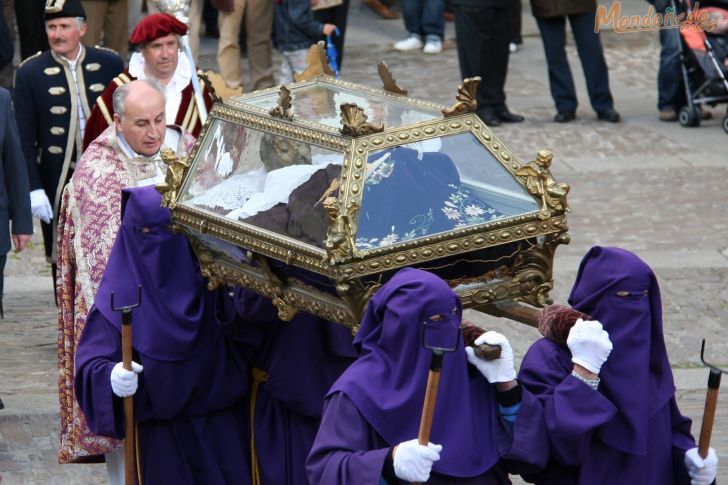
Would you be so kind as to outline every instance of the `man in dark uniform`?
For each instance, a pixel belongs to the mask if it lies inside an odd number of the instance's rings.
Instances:
[[[50,49],[27,59],[18,67],[15,80],[14,101],[23,154],[28,168],[32,214],[41,220],[46,256],[52,267],[55,285],[55,238],[59,202],[63,188],[70,178],[76,161],[81,156],[81,143],[86,122],[95,101],[112,79],[123,70],[123,60],[111,50],[81,46],[80,39],[86,29],[85,14],[79,0],[49,0],[45,14],[46,28]]]
[[[480,76],[482,79],[479,85],[477,94],[478,108],[477,113],[488,126],[498,126],[501,122],[511,123],[523,121],[523,116],[511,113],[506,106],[504,89],[508,67],[510,34],[510,18],[513,0],[452,0],[451,2],[455,10],[455,20],[458,52],[461,75],[465,78]]]

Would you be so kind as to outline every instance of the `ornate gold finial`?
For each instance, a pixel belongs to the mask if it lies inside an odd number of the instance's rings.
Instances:
[[[218,276],[216,274],[213,268],[215,259],[212,253],[206,248],[202,244],[197,238],[192,237],[188,239],[197,258],[200,268],[200,272],[203,277],[208,280],[207,286],[210,291],[214,291],[223,284],[223,280]]]
[[[180,189],[186,171],[189,167],[189,161],[187,157],[179,158],[171,148],[163,147],[160,152],[161,157],[167,168],[167,172],[165,176],[165,182],[157,185],[156,188],[162,195],[162,205],[171,209],[175,207],[179,189]]]
[[[312,45],[309,49],[306,60],[308,67],[301,73],[294,73],[293,77],[295,82],[299,82],[315,78],[320,75],[325,74],[333,77],[336,73],[329,67],[324,41],[320,41],[317,43]]]
[[[550,166],[554,157],[550,150],[540,150],[537,154],[536,160],[530,162],[515,172],[516,176],[522,177],[529,192],[540,197],[542,206],[541,211],[541,217],[545,219],[549,217],[553,210],[559,212],[570,212],[567,202],[566,197],[570,189],[569,185],[562,183],[557,183],[553,178],[550,172]]]
[[[340,131],[342,134],[355,137],[375,133],[382,132],[384,128],[383,124],[375,125],[367,122],[367,117],[364,113],[364,110],[355,103],[345,103],[340,105],[341,113],[341,123],[343,126]]]
[[[282,85],[280,87],[278,100],[277,105],[268,112],[271,116],[288,120],[293,120],[293,114],[291,109],[292,105],[291,101],[292,101],[291,93],[289,89]]]
[[[323,201],[322,205],[327,212],[328,216],[328,226],[327,237],[325,241],[325,246],[329,253],[327,259],[330,264],[335,264],[339,262],[345,261],[351,257],[355,248],[354,231],[352,221],[355,212],[359,209],[358,205],[352,202],[347,210],[342,213],[338,199],[330,195]]]
[[[235,89],[229,88],[220,74],[209,70],[204,72],[198,69],[197,73],[199,78],[207,88],[215,103],[216,102],[221,102],[225,98],[242,95],[244,92],[242,85]]]
[[[367,305],[369,301],[374,294],[382,285],[378,282],[372,282],[365,285],[359,280],[353,279],[338,283],[335,288],[338,294],[348,307],[351,313],[353,324],[351,328],[353,336],[357,333]]]
[[[394,93],[396,94],[407,95],[408,91],[404,89],[397,85],[396,80],[393,76],[388,66],[383,60],[378,63],[378,72],[381,79],[383,83],[383,89],[388,92]]]
[[[445,117],[449,117],[469,112],[475,112],[478,106],[477,97],[477,89],[481,79],[480,77],[474,77],[472,78],[466,78],[459,87],[456,98],[459,101],[450,108],[446,108],[441,111]]]
[[[249,258],[256,263],[265,277],[270,288],[273,294],[271,298],[274,305],[278,310],[278,315],[281,320],[286,321],[290,321],[298,311],[296,307],[287,299],[284,291],[286,284],[273,272],[264,256],[250,252],[248,252]]]

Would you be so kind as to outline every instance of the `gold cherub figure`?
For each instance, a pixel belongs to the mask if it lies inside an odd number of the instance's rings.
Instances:
[[[549,150],[540,150],[537,154],[536,160],[530,162],[526,165],[516,171],[516,175],[525,179],[526,186],[529,192],[540,197],[542,205],[542,212],[546,218],[551,214],[550,208],[556,211],[566,212],[570,211],[567,204],[566,197],[570,189],[569,185],[562,183],[557,183],[552,176],[549,169],[553,159],[553,153]]]
[[[162,195],[162,205],[171,209],[176,205],[177,193],[181,186],[185,172],[189,166],[189,162],[186,157],[178,158],[174,151],[169,148],[165,147],[161,149],[160,156],[167,167],[167,171],[165,177],[165,182],[157,185],[157,189]]]
[[[329,226],[325,245],[329,252],[329,259],[332,264],[343,259],[352,254],[355,247],[351,219],[357,207],[355,204],[351,204],[348,211],[344,213],[340,213],[340,204],[336,197],[330,196],[325,198],[322,204],[328,215]]]

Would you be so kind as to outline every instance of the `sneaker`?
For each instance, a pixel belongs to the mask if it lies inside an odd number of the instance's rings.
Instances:
[[[431,36],[427,35],[426,42],[424,47],[423,52],[429,54],[437,54],[441,52],[443,47],[442,41],[439,37],[435,36]]]
[[[518,45],[515,43],[509,43],[509,49],[510,53],[514,53],[518,51],[519,49]]]
[[[414,34],[410,34],[409,37],[401,41],[396,42],[393,47],[397,50],[402,51],[406,51],[422,49],[423,45],[422,39],[420,35]]]

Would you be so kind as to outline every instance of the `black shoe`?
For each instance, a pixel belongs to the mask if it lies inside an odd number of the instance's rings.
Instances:
[[[607,121],[612,123],[616,123],[620,121],[620,116],[618,112],[612,108],[604,111],[597,114],[598,119],[603,121]]]
[[[576,118],[576,116],[574,111],[559,111],[554,117],[554,121],[558,123],[564,123],[572,121]]]
[[[482,120],[486,125],[492,127],[501,125],[501,120],[499,116],[494,112],[484,112],[479,115]]]
[[[501,122],[508,123],[518,123],[523,122],[525,118],[521,115],[515,114],[506,109],[499,111],[495,114]]]

